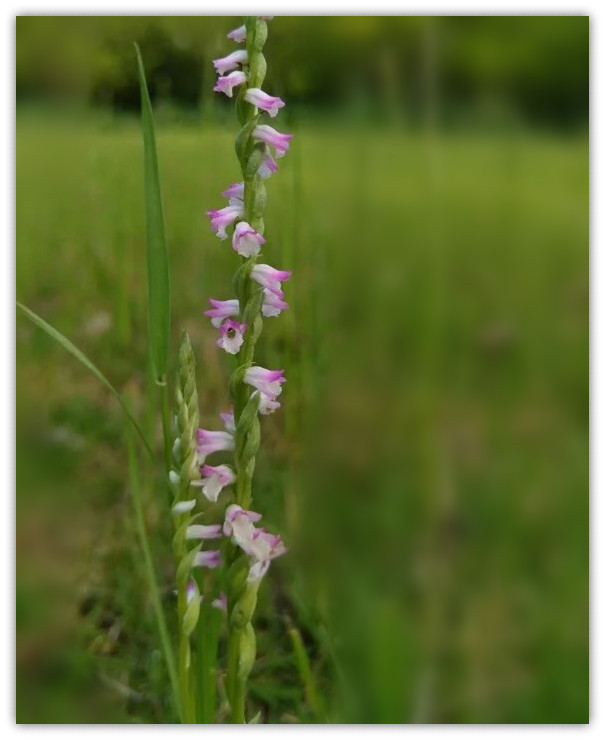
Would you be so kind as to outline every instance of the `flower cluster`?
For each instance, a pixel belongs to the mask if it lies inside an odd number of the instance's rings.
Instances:
[[[250,558],[249,582],[258,582],[268,570],[271,560],[285,553],[286,549],[280,537],[269,533],[263,528],[254,528],[254,522],[260,521],[261,515],[255,512],[244,510],[235,503],[227,508],[223,525],[190,524],[186,530],[186,539],[203,541],[223,537],[230,537]],[[233,410],[221,414],[225,427],[224,431],[197,430],[197,454],[202,463],[199,468],[201,478],[192,482],[192,486],[199,487],[207,500],[213,503],[217,502],[221,492],[236,481],[236,474],[227,463],[214,466],[205,463],[206,456],[213,453],[233,450],[235,425]],[[263,399],[258,406],[262,413],[262,403],[267,407],[264,414],[280,406],[275,400],[280,391],[280,384],[284,379],[281,371],[268,371],[254,367],[247,371],[247,382],[255,387]],[[220,550],[201,550],[194,556],[193,565],[212,569],[222,564]],[[196,504],[196,499],[178,502],[173,508],[174,515],[178,515],[192,511]],[[214,602],[212,606],[221,606]]]

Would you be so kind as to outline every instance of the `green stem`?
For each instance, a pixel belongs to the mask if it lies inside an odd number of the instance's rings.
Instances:
[[[236,678],[233,702],[232,705],[232,719],[233,723],[242,724],[246,724],[245,711],[246,681],[238,678]]]
[[[229,699],[231,710],[231,719],[232,723],[245,724],[245,688],[246,682],[238,677],[239,666],[239,652],[240,630],[232,626],[229,631],[228,643],[227,666],[227,692]]]
[[[216,672],[215,668],[217,656],[218,642],[218,629],[220,625],[220,612],[211,606],[212,595],[206,594],[201,606],[199,622],[197,626],[199,653],[197,657],[197,686],[199,721],[204,724],[213,724],[216,700]]]
[[[161,644],[170,680],[175,706],[180,715],[181,710],[180,705],[179,688],[175,660],[172,646],[169,636],[154,569],[149,542],[145,525],[140,486],[136,451],[132,437],[132,432],[127,433],[131,498],[135,516],[135,522],[140,545],[143,554],[143,558],[147,579]]]
[[[179,642],[179,679],[182,708],[182,723],[187,724],[196,724],[195,702],[193,700],[190,673],[190,664],[191,660],[189,639],[181,627]],[[179,586],[178,595],[178,602],[179,624],[182,625],[183,620],[187,605],[186,589],[186,585]]]
[[[195,694],[197,702],[197,713],[200,723],[206,724],[208,715],[207,700],[207,678],[208,670],[207,666],[208,656],[206,644],[207,636],[207,608],[206,597],[200,606],[200,614],[196,628],[197,634],[196,675],[196,690]],[[201,593],[203,593],[201,579],[199,579],[198,584]]]

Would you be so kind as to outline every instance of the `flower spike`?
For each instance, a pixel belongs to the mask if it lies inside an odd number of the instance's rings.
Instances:
[[[255,364],[255,348],[262,331],[264,318],[278,316],[288,308],[281,285],[291,279],[291,272],[256,262],[265,246],[264,213],[266,197],[265,180],[279,171],[276,159],[285,155],[294,136],[258,122],[259,113],[264,112],[273,119],[285,105],[282,99],[263,90],[266,67],[263,49],[271,16],[247,16],[245,23],[226,34],[230,40],[245,46],[213,62],[219,76],[213,89],[231,98],[239,86],[237,111],[242,127],[235,144],[243,177],[221,192],[229,203],[222,208],[208,211],[211,227],[222,240],[229,234],[239,265],[233,281],[235,297],[227,300],[210,299],[210,308],[204,312],[219,333],[216,344],[228,353],[238,356],[228,385],[234,407],[221,415],[225,429],[220,431],[198,429],[193,470],[201,463],[198,479],[190,485],[201,490],[207,501],[200,501],[201,512],[212,515],[227,502],[221,531],[233,544],[225,548],[225,569],[219,582],[225,582],[225,592],[217,596],[217,582],[207,573],[203,580],[205,591],[192,604],[205,597],[216,608],[228,613],[226,624],[227,634],[226,689],[232,722],[246,724],[246,681],[255,659],[255,641],[252,620],[259,586],[272,561],[287,552],[280,536],[257,525],[262,515],[251,509],[254,470],[260,443],[263,417],[280,409],[279,399],[285,379],[283,371],[268,369]],[[184,530],[182,524],[177,533],[184,540],[200,540],[189,557],[194,566],[209,568],[219,567],[220,551],[206,551],[201,547],[205,540],[219,536],[216,524],[190,524]],[[232,453],[233,465],[208,465],[205,458],[215,452]],[[220,497],[222,490],[230,485],[233,491]],[[173,487],[181,485],[178,479],[169,483]]]

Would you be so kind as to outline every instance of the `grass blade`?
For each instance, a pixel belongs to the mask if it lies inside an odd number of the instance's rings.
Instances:
[[[165,236],[163,210],[157,156],[153,115],[144,69],[139,47],[135,43],[140,84],[142,125],[144,142],[144,169],[147,251],[148,295],[148,312],[150,347],[151,356],[157,382],[163,385],[166,381],[169,346],[170,320],[170,284],[168,255]]]
[[[126,403],[118,391],[85,354],[68,339],[51,325],[30,309],[23,304],[17,302],[17,306],[22,310],[29,319],[59,344],[91,372],[99,381],[103,385],[112,393],[119,403],[126,416],[136,431],[151,458],[154,459],[154,454],[138,423],[132,415]]]

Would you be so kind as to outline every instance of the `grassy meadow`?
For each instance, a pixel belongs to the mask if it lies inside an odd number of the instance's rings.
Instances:
[[[280,531],[290,549],[263,582],[257,622],[258,660],[251,677],[251,700],[267,722],[528,722],[584,722],[588,721],[588,138],[581,134],[564,136],[518,128],[457,133],[284,120],[278,127],[297,136],[268,187],[266,262],[295,273],[285,292],[292,310],[265,322],[257,359],[265,367],[284,367],[287,378],[281,413],[265,418],[254,492],[271,531]],[[89,373],[18,313],[16,317],[17,379],[17,717],[20,722],[169,722],[174,720],[132,521],[124,428],[119,406]],[[137,120],[91,120],[79,126],[23,116],[16,126],[16,297],[74,340],[122,392],[161,453],[161,430],[148,410],[153,401],[147,361],[145,250],[141,133]],[[202,313],[209,297],[228,299],[237,256],[210,231],[205,211],[222,205],[220,191],[239,178],[233,147],[236,124],[172,123],[158,125],[158,146],[171,265],[173,350],[183,329],[189,331],[197,357],[202,426],[219,429],[219,412],[229,406],[226,383],[231,360],[215,346],[216,333]],[[161,481],[144,476],[147,519],[168,614],[173,600],[168,516]],[[291,625],[299,629],[313,676],[302,676],[292,640]]]

